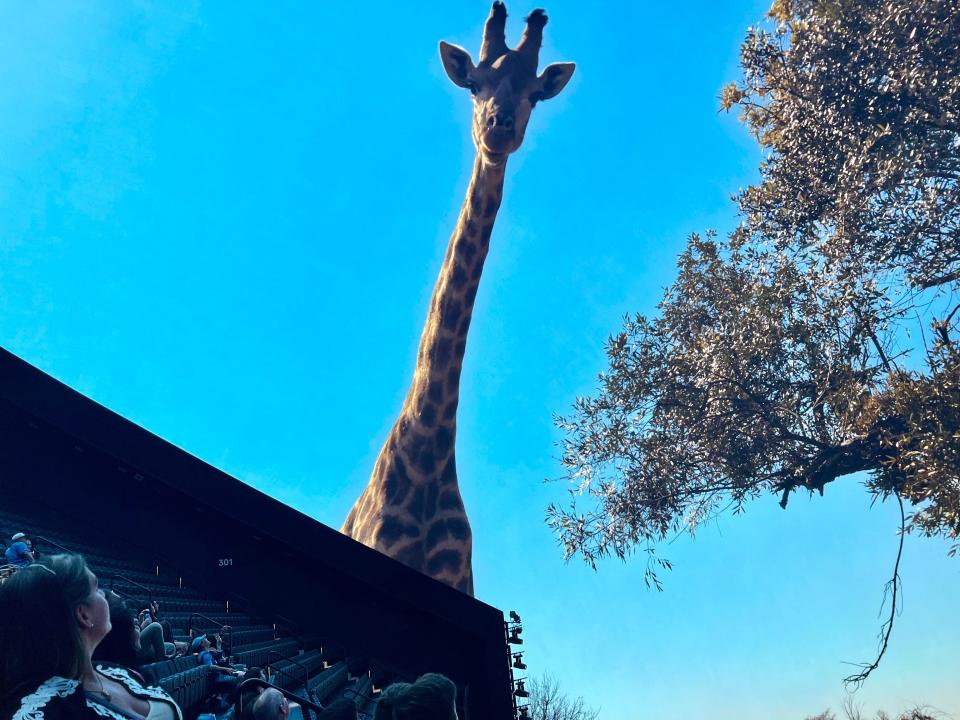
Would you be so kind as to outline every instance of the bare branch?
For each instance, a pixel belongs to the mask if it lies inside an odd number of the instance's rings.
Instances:
[[[899,569],[906,530],[906,521],[903,503],[898,491],[895,495],[898,502],[901,516],[901,525],[898,550],[894,566],[893,575],[885,590],[885,595],[889,592],[891,599],[890,611],[888,618],[883,624],[881,632],[881,645],[877,656],[871,663],[863,664],[861,672],[844,678],[844,684],[855,689],[859,688],[868,677],[879,665],[887,649],[897,611],[897,600],[900,590],[899,586],[900,582]]]

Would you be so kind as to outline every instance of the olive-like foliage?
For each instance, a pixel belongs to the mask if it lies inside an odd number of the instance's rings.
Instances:
[[[578,555],[592,565],[607,554],[624,558],[637,549],[647,558],[647,582],[660,588],[657,571],[670,565],[655,552],[662,541],[761,495],[773,494],[785,508],[793,491],[820,492],[834,480],[860,472],[875,500],[895,494],[908,504],[910,529],[955,540],[960,532],[960,16],[957,0],[777,0],[763,25],[750,29],[742,46],[742,78],[725,88],[720,99],[723,110],[736,111],[764,151],[759,182],[737,196],[742,222],[729,236],[693,235],[678,262],[678,275],[652,316],[629,316],[607,343],[608,365],[593,396],[577,399],[570,414],[555,419],[563,433],[561,461],[572,492],[570,504],[549,506],[546,519],[570,557]]]

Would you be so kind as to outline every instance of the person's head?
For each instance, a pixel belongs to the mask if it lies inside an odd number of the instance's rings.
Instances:
[[[32,541],[25,533],[21,532],[16,532],[11,538],[11,544],[19,542],[26,544],[28,548],[32,548]]]
[[[342,698],[327,705],[319,715],[317,720],[357,720],[358,716],[357,711],[357,707],[354,700]]]
[[[419,677],[415,683],[395,683],[384,690],[377,705],[375,720],[457,720],[456,705],[456,685],[442,674],[429,673]]]
[[[0,696],[0,703],[4,708],[52,676],[78,678],[96,646],[111,629],[109,608],[102,592],[98,590],[97,580],[81,555],[63,554],[47,558],[24,568],[0,585]]]
[[[140,647],[140,634],[132,606],[117,594],[111,592],[107,594],[110,617],[111,629],[94,651],[92,658],[128,667],[136,667],[139,663],[137,654]]]
[[[267,688],[254,700],[252,713],[254,720],[287,720],[289,713],[289,703],[284,695],[279,691],[273,688]]]

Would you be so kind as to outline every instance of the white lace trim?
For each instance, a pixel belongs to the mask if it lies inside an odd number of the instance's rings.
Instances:
[[[87,701],[87,707],[103,717],[111,718],[114,720],[132,720],[129,716],[122,715],[113,711],[109,708],[98,703]]]
[[[43,720],[43,707],[56,696],[62,698],[74,692],[80,683],[75,680],[55,676],[50,678],[38,687],[35,692],[21,699],[21,706],[13,715],[11,720]]]
[[[97,665],[96,670],[105,676],[119,682],[132,694],[139,697],[144,696],[170,704],[175,710],[175,715],[178,720],[182,720],[182,714],[179,707],[170,695],[161,689],[142,685],[121,668]],[[111,716],[116,715],[111,712]],[[108,707],[104,709],[109,711]]]

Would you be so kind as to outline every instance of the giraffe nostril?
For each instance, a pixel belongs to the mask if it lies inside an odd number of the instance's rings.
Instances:
[[[487,129],[498,128],[502,130],[512,130],[514,123],[514,119],[512,115],[507,115],[499,113],[489,115],[486,121],[486,125]]]

